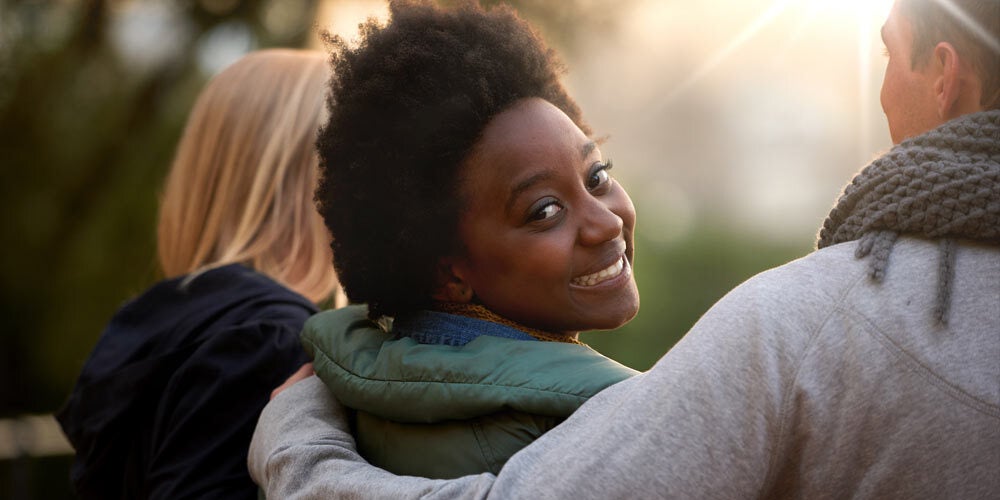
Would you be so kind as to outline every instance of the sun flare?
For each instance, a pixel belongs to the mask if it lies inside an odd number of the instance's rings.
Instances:
[[[808,3],[813,4],[822,10],[852,13],[858,15],[873,15],[884,19],[888,15],[894,0],[804,0]]]
[[[717,68],[760,34],[768,30],[787,30],[785,46],[797,44],[800,38],[818,23],[822,23],[826,29],[834,29],[845,34],[855,34],[861,97],[864,102],[870,100],[868,82],[873,76],[871,70],[872,54],[879,49],[878,30],[889,12],[894,0],[773,0],[769,2],[761,2],[754,17],[746,19],[741,28],[726,39],[717,41],[715,48],[696,69],[666,92],[660,103],[661,107],[668,106],[698,84]],[[721,17],[732,10],[726,6],[745,5],[747,0],[717,0],[716,6]]]

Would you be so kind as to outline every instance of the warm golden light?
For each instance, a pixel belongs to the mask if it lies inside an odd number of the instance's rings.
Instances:
[[[319,28],[341,36],[348,40],[352,40],[357,36],[359,24],[364,22],[370,17],[374,17],[384,21],[388,16],[388,3],[383,0],[321,0],[318,7],[315,23]],[[317,32],[309,45],[314,48],[323,48]]]
[[[630,168],[619,175],[632,177],[633,195],[640,205],[658,208],[641,212],[658,227],[676,227],[678,214],[721,214],[737,226],[765,231],[776,237],[809,238],[847,178],[880,151],[891,145],[878,99],[884,65],[879,33],[893,0],[714,0],[703,2],[669,2],[661,0],[638,0],[622,7],[620,29],[616,36],[590,41],[572,51],[585,56],[569,61],[571,85],[591,120],[614,138],[603,148]]]
[[[612,18],[614,29],[599,32],[578,26],[588,36],[570,37],[572,46],[556,46],[570,69],[566,82],[598,133],[613,137],[602,149],[624,167],[616,173],[627,183],[646,220],[654,222],[664,240],[682,238],[690,223],[710,212],[738,226],[766,232],[773,237],[809,240],[846,178],[891,143],[877,97],[884,67],[879,32],[893,0],[707,0],[703,2],[633,0],[601,12],[601,19]],[[385,0],[322,0],[315,24],[350,39],[357,35],[357,24],[370,16],[386,19]],[[579,2],[580,9],[601,8],[601,2]]]
[[[804,0],[809,3],[814,4],[824,10],[845,12],[850,14],[863,15],[872,15],[879,16],[883,18],[888,15],[890,9],[894,0]]]

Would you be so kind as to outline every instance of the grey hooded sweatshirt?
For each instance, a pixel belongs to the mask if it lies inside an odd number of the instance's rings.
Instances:
[[[369,465],[355,452],[345,412],[317,379],[306,380],[281,393],[263,412],[250,450],[250,472],[271,498],[530,498],[534,499],[645,498],[1000,498],[1000,247],[963,241],[956,242],[948,322],[934,319],[940,251],[936,241],[902,236],[895,244],[884,278],[872,280],[867,260],[855,258],[855,242],[833,245],[750,279],[722,298],[650,371],[610,387],[591,399],[566,421],[512,457],[498,475],[483,474],[444,481],[395,476]]]
[[[355,451],[343,409],[315,381],[294,386],[272,402],[262,414],[250,451],[251,476],[274,498],[529,498],[533,499],[644,498],[1000,498],[1000,109],[965,115],[903,142],[860,172],[847,187],[820,232],[820,249],[798,260],[756,276],[726,295],[649,371],[606,389],[579,408],[568,420],[513,456],[496,477],[486,474],[444,481],[394,476],[366,464]]]

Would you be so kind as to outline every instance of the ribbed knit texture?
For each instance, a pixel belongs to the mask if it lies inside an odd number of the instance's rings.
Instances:
[[[949,302],[954,250],[951,239],[965,239],[994,244],[1000,243],[1000,109],[961,116],[921,135],[906,140],[862,170],[845,189],[820,230],[817,248],[858,239],[857,258],[871,256],[871,277],[878,282],[884,278],[893,245],[899,235],[904,234],[942,240],[938,282],[938,298],[934,314],[939,321],[946,322]]]

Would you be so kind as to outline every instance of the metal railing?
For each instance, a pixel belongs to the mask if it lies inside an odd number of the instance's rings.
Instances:
[[[0,419],[0,460],[7,460],[25,457],[37,457],[67,455],[73,454],[74,450],[66,439],[54,417],[50,414],[43,415],[25,415],[14,418]]]

